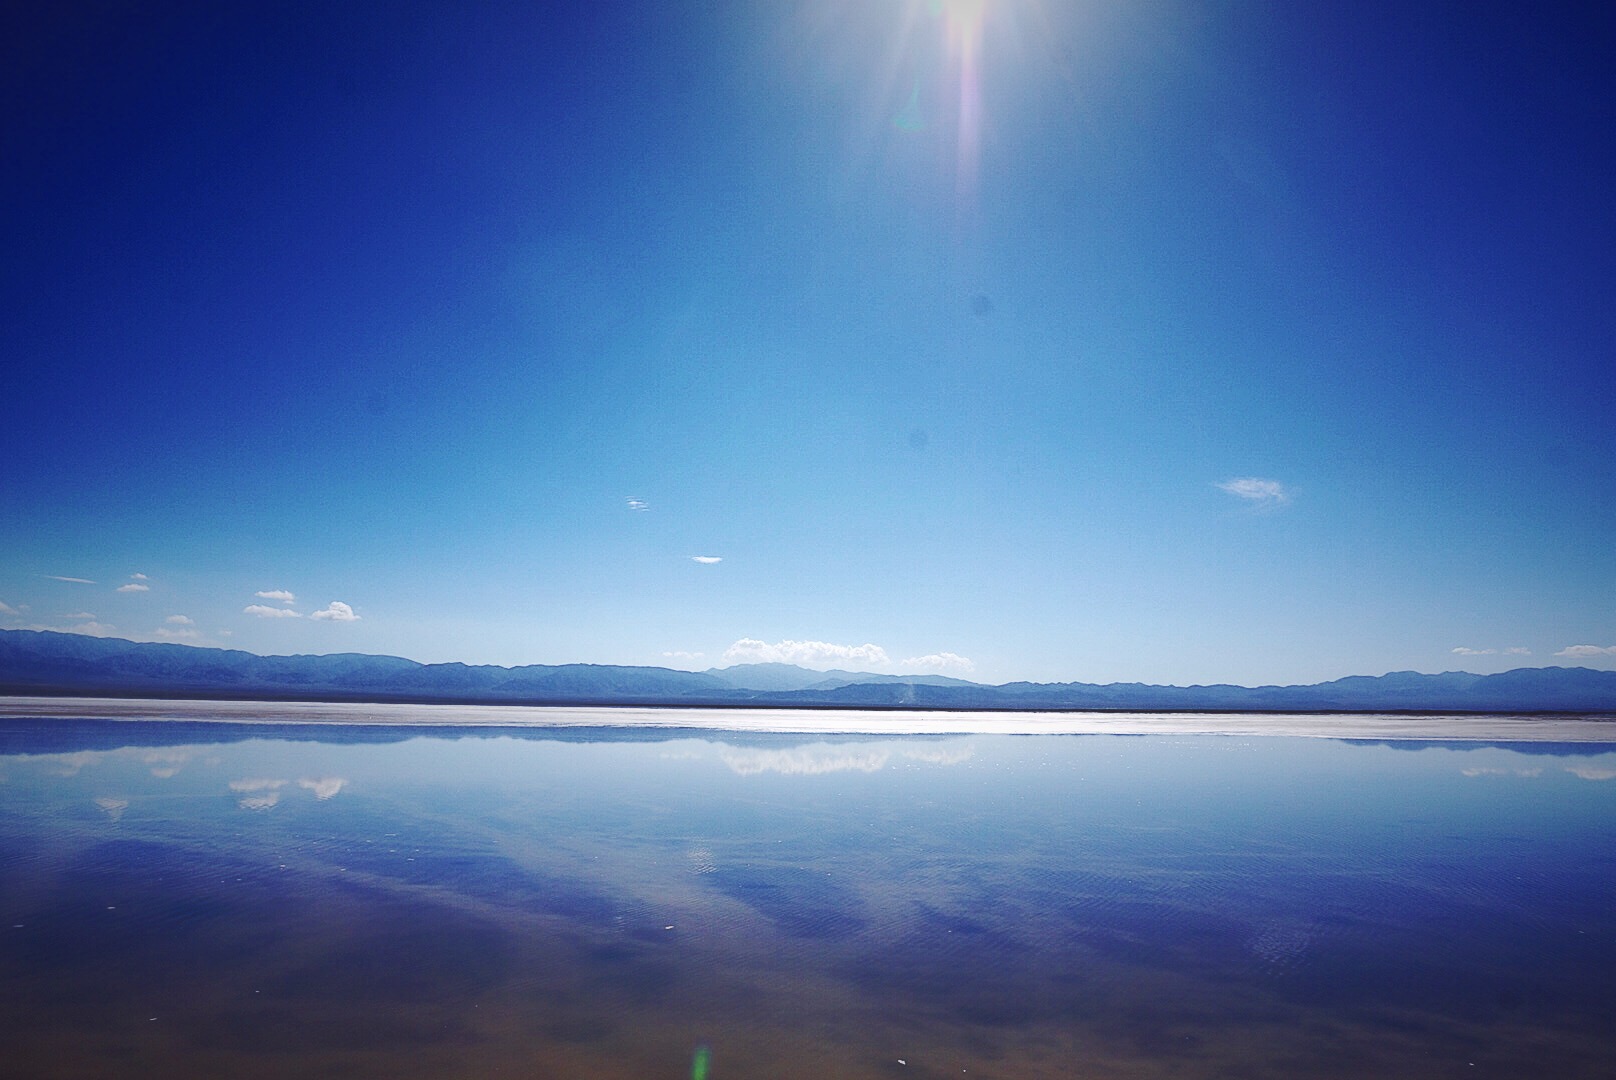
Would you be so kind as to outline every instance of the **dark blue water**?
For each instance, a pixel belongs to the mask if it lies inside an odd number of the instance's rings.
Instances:
[[[686,1077],[699,1046],[711,1048],[710,1077],[1606,1077],[1616,1056],[1616,754],[1598,746],[1389,745],[1289,738],[1067,736],[825,739],[524,732],[445,738],[374,729],[315,728],[264,739],[248,728],[7,723],[0,738],[0,1074],[23,1075]]]

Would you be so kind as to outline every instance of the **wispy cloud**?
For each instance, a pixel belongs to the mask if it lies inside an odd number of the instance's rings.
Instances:
[[[690,556],[692,561],[706,565],[716,564],[723,561],[723,557],[703,555]]]
[[[295,596],[292,592],[284,590],[269,590],[265,591],[259,591],[254,594],[259,598],[282,602],[288,604],[295,603]]]
[[[1578,659],[1583,659],[1604,656],[1616,656],[1616,645],[1605,647],[1590,645],[1572,645],[1555,653],[1556,656]]]
[[[115,626],[92,620],[70,627],[67,632],[89,636],[102,637],[113,636],[117,630]]]
[[[6,614],[17,615],[21,613],[18,610],[5,603],[4,601],[0,601],[0,614]],[[69,616],[73,617],[77,616]]]
[[[154,638],[165,641],[191,641],[200,640],[202,636],[198,630],[188,627],[173,628],[168,626],[158,627],[154,632]]]
[[[63,615],[62,618],[70,620],[94,620],[98,617],[94,614],[86,611],[71,613]]]
[[[897,666],[905,671],[917,673],[924,672],[940,673],[945,671],[966,672],[974,671],[975,663],[968,658],[949,652],[943,652],[905,659],[899,662]]]
[[[137,593],[149,591],[149,586],[138,582],[130,582],[117,587],[115,591],[121,593]]]
[[[194,620],[182,614],[175,614],[167,617],[164,621],[169,624],[187,626],[194,625]]]
[[[264,605],[254,604],[243,608],[244,613],[262,618],[296,618],[301,617],[300,613],[294,610],[285,608],[275,608]]]
[[[875,644],[847,645],[818,641],[785,640],[771,644],[757,639],[739,639],[725,651],[723,659],[731,663],[785,663],[811,667],[827,667],[835,664],[854,663],[880,667],[890,666],[890,658],[883,648]]]
[[[133,580],[141,581],[148,580],[148,576],[143,573],[138,573],[138,572],[130,575]]]
[[[336,621],[341,622],[358,621],[360,618],[347,603],[339,601],[332,601],[326,608],[311,613],[309,617],[315,620]]]
[[[649,511],[650,507],[646,502],[637,498],[626,498],[626,503],[629,510],[639,512]]]
[[[1215,485],[1221,490],[1229,494],[1256,504],[1268,506],[1282,505],[1290,500],[1290,492],[1278,481],[1253,477],[1241,477],[1222,482]]]
[[[704,653],[699,651],[694,652],[681,650],[663,651],[661,656],[668,659],[683,660],[687,661],[700,659],[704,657]]]
[[[45,578],[64,582],[88,584],[97,584],[97,582],[89,579],[85,579],[77,577],[54,575],[43,575]]]
[[[1531,649],[1524,647],[1511,647],[1503,650],[1503,655],[1510,655],[1527,656],[1531,655]]]
[[[1465,647],[1456,647],[1451,650],[1452,654],[1463,656],[1473,656],[1492,655],[1496,654],[1497,650],[1489,648],[1483,649],[1476,649]]]

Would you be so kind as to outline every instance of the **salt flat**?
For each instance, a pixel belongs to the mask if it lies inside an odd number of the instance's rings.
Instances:
[[[822,734],[1189,734],[1413,740],[1616,743],[1616,715],[1334,713],[997,712],[485,705],[398,704],[51,697],[0,697],[0,717],[332,725],[575,728],[639,728]]]

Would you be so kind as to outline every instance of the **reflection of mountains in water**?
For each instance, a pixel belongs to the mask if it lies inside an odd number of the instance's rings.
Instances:
[[[163,643],[144,643],[41,631],[0,630],[0,692],[359,702],[395,702],[970,710],[1111,710],[1271,712],[1616,712],[1616,671],[1555,667],[1518,669],[1496,674],[1394,672],[1379,676],[1354,676],[1312,685],[1247,687],[1223,684],[1182,687],[1129,683],[1012,683],[988,685],[937,676],[814,671],[784,664],[744,665],[698,672],[652,667],[579,664],[519,666],[424,664],[398,657],[355,654],[312,656],[259,656],[248,652]]]
[[[657,728],[472,726],[291,724],[268,722],[240,723],[174,720],[0,719],[0,757],[108,750],[238,743],[255,739],[342,745],[384,745],[416,739],[460,740],[505,738],[532,742],[593,743],[660,743],[712,737],[711,730],[694,728]],[[728,747],[778,751],[823,743],[823,734],[724,731],[722,741]],[[909,735],[903,739],[917,747],[929,743],[941,743],[955,736]]]
[[[1521,754],[1572,757],[1607,755],[1616,750],[1616,746],[1606,743],[1488,741],[1399,740],[1341,738],[1334,741],[1361,747],[1384,747],[1398,750],[1413,751],[1439,748],[1443,749],[1470,751],[1484,749],[1500,749]]]

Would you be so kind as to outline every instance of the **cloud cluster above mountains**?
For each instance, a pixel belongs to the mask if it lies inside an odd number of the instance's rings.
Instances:
[[[895,663],[883,647],[872,643],[848,645],[808,640],[786,640],[770,643],[758,639],[744,638],[736,641],[722,654],[725,663],[781,663],[816,669],[850,666],[862,670],[882,670],[896,667],[902,673],[909,674],[972,671],[976,665],[967,658],[948,651],[903,659]]]

